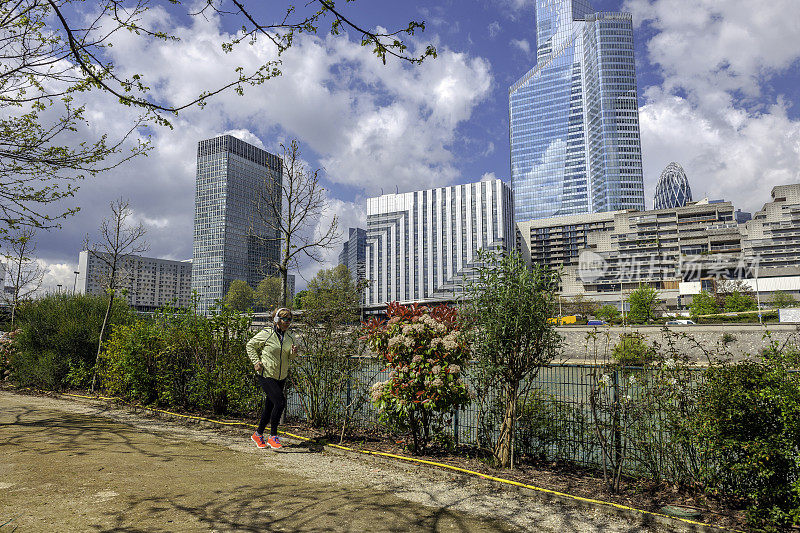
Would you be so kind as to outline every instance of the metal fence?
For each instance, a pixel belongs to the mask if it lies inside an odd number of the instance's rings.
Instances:
[[[606,439],[606,451],[610,442],[624,453],[622,472],[629,475],[646,474],[669,478],[672,467],[660,466],[669,459],[660,455],[675,453],[669,444],[671,438],[669,426],[662,413],[652,411],[636,413],[635,427],[618,418],[618,414],[607,409],[592,409],[592,391],[597,392],[599,376],[609,384],[605,394],[611,394],[606,403],[618,405],[620,398],[647,399],[655,371],[647,367],[614,368],[588,364],[553,364],[541,367],[530,383],[523,384],[527,393],[520,405],[519,422],[515,432],[515,453],[552,461],[563,461],[594,468],[602,467],[604,450],[602,436]],[[390,370],[375,360],[369,359],[349,376],[348,385],[340,400],[342,406],[350,405],[348,426],[362,429],[380,427],[379,414],[368,398],[371,384],[389,379]],[[486,444],[486,434],[499,431],[499,419],[492,420],[481,407],[499,399],[498,391],[490,391],[482,397],[478,397],[449,416],[442,432],[455,444],[477,446]],[[304,419],[304,412],[298,392],[292,389],[288,395],[288,417]],[[702,381],[702,369],[684,370],[683,387],[695,388]],[[468,373],[463,378],[470,386]],[[653,472],[654,467],[665,472]]]

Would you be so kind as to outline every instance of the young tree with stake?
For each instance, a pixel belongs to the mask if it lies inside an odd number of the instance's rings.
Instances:
[[[143,240],[146,231],[142,223],[132,224],[127,221],[133,213],[128,201],[121,198],[111,202],[110,206],[112,213],[110,217],[103,220],[99,228],[100,240],[95,243],[91,243],[87,235],[83,244],[90,256],[95,258],[103,264],[106,268],[103,284],[108,296],[108,302],[101,328],[93,374],[91,389],[93,393],[96,386],[98,365],[105,335],[111,311],[117,290],[121,289],[121,283],[125,274],[125,264],[128,256],[142,253],[149,249],[149,245]]]

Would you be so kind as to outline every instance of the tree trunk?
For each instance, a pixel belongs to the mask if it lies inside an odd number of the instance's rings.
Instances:
[[[98,371],[100,354],[101,354],[102,344],[105,331],[108,322],[114,299],[115,292],[112,288],[110,292],[109,300],[107,308],[101,328],[100,335],[94,368],[92,383],[91,388],[91,392],[94,393],[96,388],[97,375]]]
[[[280,301],[281,303],[280,307],[287,308],[288,296],[288,267],[282,265],[279,269],[280,276],[281,282]]]
[[[512,449],[514,437],[514,423],[516,412],[517,391],[519,386],[518,382],[506,384],[505,399],[505,408],[499,436],[494,451],[495,458],[501,467],[507,468],[511,466],[512,454]]]

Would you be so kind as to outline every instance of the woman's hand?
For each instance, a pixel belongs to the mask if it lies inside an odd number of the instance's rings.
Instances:
[[[298,349],[296,345],[292,345],[292,353],[293,355],[297,355],[298,351]]]
[[[260,374],[264,369],[264,368],[261,362],[258,362],[254,364],[254,366],[255,372]]]

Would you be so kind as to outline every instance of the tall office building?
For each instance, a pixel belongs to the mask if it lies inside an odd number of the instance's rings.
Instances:
[[[541,218],[628,209],[644,210],[644,199],[632,25],[631,14],[594,12],[587,0],[536,0],[537,64],[509,89],[511,169],[515,221],[520,222]]]
[[[257,213],[256,204],[262,191],[271,185],[276,201],[280,201],[280,188],[282,181],[282,162],[280,158],[228,134],[198,142],[194,226],[192,288],[200,297],[198,304],[200,312],[206,313],[216,300],[224,297],[232,281],[236,279],[244,280],[254,288],[263,277],[275,274],[274,264],[278,261],[280,240],[278,232]],[[261,213],[268,212],[262,205]]]
[[[366,230],[361,228],[349,228],[349,234],[348,239],[343,244],[343,248],[339,255],[339,263],[348,267],[351,277],[355,283],[364,278],[365,268],[366,234]]]
[[[456,298],[477,264],[477,249],[502,252],[512,248],[514,237],[510,188],[499,179],[476,183],[397,194],[389,194],[367,199],[367,219],[365,269],[369,285],[366,290],[365,307],[383,311],[387,302],[396,301],[403,303],[419,302],[430,303],[451,301]]]

